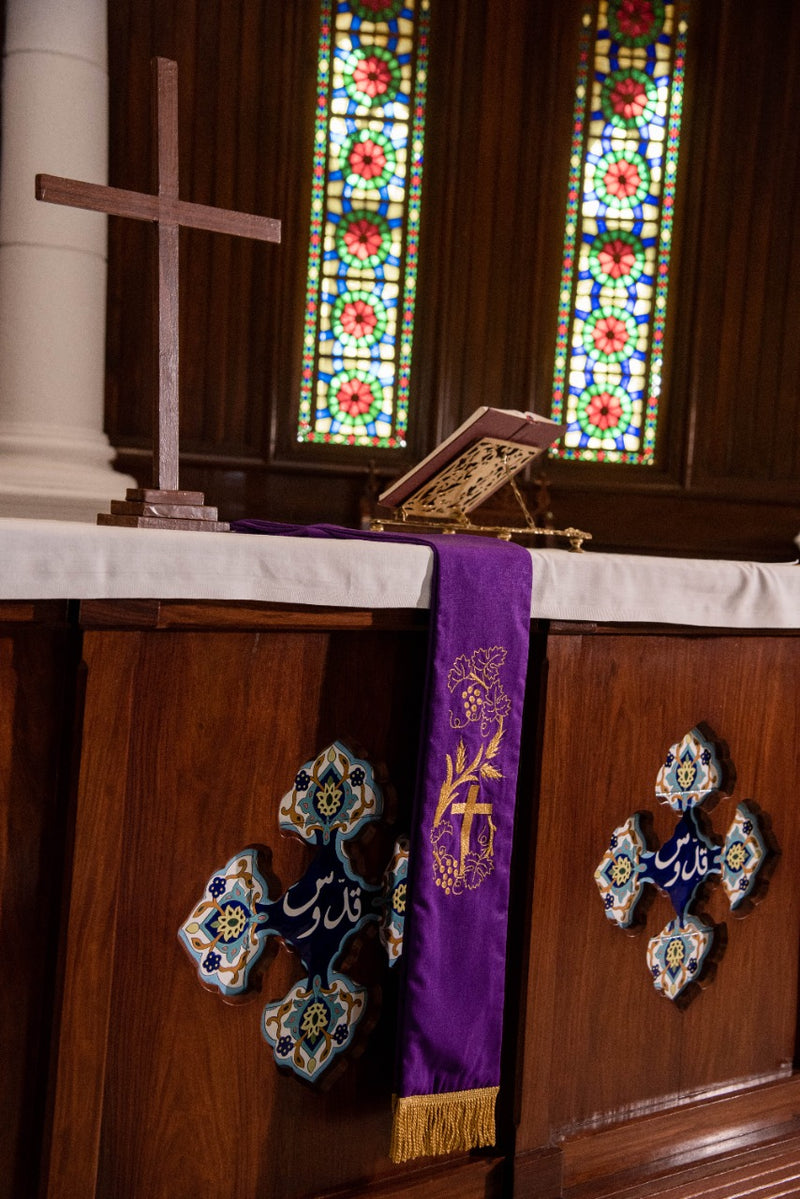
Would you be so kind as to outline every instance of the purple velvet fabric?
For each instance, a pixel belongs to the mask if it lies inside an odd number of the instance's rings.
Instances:
[[[370,533],[323,525],[300,527],[250,520],[233,523],[234,532],[333,538],[375,539],[428,545],[434,552],[428,677],[412,823],[396,1087],[399,1096],[440,1094],[499,1085],[504,992],[509,878],[522,712],[528,657],[532,563],[528,550],[513,544],[479,537]]]

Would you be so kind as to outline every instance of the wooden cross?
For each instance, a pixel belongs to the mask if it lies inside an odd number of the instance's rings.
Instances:
[[[154,399],[154,487],[127,490],[126,501],[111,501],[111,514],[99,514],[97,523],[221,531],[229,526],[217,520],[217,509],[205,506],[203,492],[180,491],[178,482],[179,372],[179,226],[280,243],[281,227],[278,220],[185,202],[179,199],[177,63],[158,57],[153,60],[153,118],[157,149],[157,194],[142,193],[42,174],[36,176],[36,199],[155,223],[158,235],[158,311],[157,315],[158,387]]]

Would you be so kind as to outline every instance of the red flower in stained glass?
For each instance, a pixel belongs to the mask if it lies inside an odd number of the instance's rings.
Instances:
[[[624,348],[628,340],[629,335],[625,323],[610,314],[602,317],[595,323],[592,335],[595,347],[601,353],[606,355],[616,353]]]
[[[617,237],[606,242],[600,249],[598,253],[598,261],[601,268],[608,276],[617,279],[630,274],[636,262],[636,256],[631,246],[626,242]]]
[[[647,93],[643,84],[633,76],[628,75],[617,80],[610,93],[610,102],[615,113],[628,120],[642,115],[647,105]]]
[[[382,147],[371,139],[367,138],[355,143],[350,151],[348,162],[353,173],[365,179],[370,180],[381,174],[386,166],[386,158]]]
[[[613,162],[608,168],[604,177],[604,185],[607,192],[611,195],[621,199],[626,199],[636,194],[642,182],[639,172],[635,164],[622,158]]]
[[[344,305],[340,318],[342,327],[346,333],[355,338],[362,338],[369,335],[376,328],[377,320],[373,307],[361,300],[355,300]]]
[[[354,378],[347,380],[339,387],[336,398],[339,408],[351,416],[362,416],[368,413],[374,401],[373,395],[368,385],[364,381]]]
[[[621,31],[630,37],[635,38],[641,37],[653,26],[655,19],[655,10],[652,0],[620,0],[616,16],[617,22]]]
[[[371,55],[358,63],[353,71],[353,81],[360,91],[373,98],[385,94],[391,81],[391,72],[387,64],[380,58],[375,55]]]
[[[382,237],[380,229],[372,222],[363,218],[354,221],[350,224],[344,234],[344,241],[349,252],[355,257],[364,260],[377,252],[381,245]]]
[[[619,400],[615,395],[605,391],[594,394],[586,406],[585,413],[586,418],[597,428],[604,430],[618,425],[622,416],[622,407]]]

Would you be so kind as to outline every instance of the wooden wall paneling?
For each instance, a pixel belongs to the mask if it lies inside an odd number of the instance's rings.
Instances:
[[[177,59],[179,72],[181,195],[197,202],[236,207],[283,220],[284,245],[264,247],[216,235],[182,233],[181,340],[182,449],[188,454],[256,468],[268,458],[273,404],[290,407],[298,385],[307,226],[318,23],[316,6],[285,5],[262,0],[247,5],[170,3],[109,6],[111,84],[111,183],[141,187],[150,176],[149,61],[156,54]],[[146,458],[149,442],[149,416],[142,416],[142,398],[151,388],[147,230],[130,228],[130,222],[113,222],[110,229],[109,374],[107,404],[109,428],[126,461]]]
[[[3,1001],[0,1005],[0,1060],[3,1064],[3,1085],[0,1089],[0,1197],[11,1199],[37,1192],[45,1107],[50,1027],[53,1015],[53,1000],[69,784],[69,737],[77,655],[76,635],[66,622],[66,604],[26,605],[0,603],[0,942],[3,948]]]
[[[415,368],[417,417],[433,440],[441,439],[481,403],[549,410],[549,390],[542,393],[531,384],[549,355],[551,374],[559,273],[558,251],[545,231],[544,215],[562,221],[565,202],[574,66],[565,72],[562,59],[577,60],[578,5],[561,5],[557,19],[546,6],[513,3],[437,5],[432,12],[430,87]],[[548,324],[531,318],[546,307]],[[550,182],[561,169],[558,189]]]
[[[625,492],[627,505],[621,504],[622,493],[595,487],[583,490],[570,486],[558,471],[549,476],[549,493],[556,527],[576,527],[593,533],[588,552],[656,553],[667,556],[706,557],[771,561],[793,561],[798,557],[794,539],[800,531],[800,506],[790,503],[746,503],[742,500],[644,487]],[[510,492],[503,493],[480,512],[489,519],[517,520],[519,509]],[[528,498],[535,507],[537,492],[532,487]]]
[[[401,817],[409,804],[414,775],[426,637],[421,631],[119,631],[97,627],[84,634],[89,672],[63,1021],[61,1026],[50,1194],[169,1197],[254,1194],[283,1199],[340,1190],[355,1194],[373,1180],[387,1193],[439,1193],[436,1177],[425,1191],[419,1166],[393,1168],[388,1158],[394,1042],[393,979],[383,977],[384,1006],[364,1051],[325,1094],[316,1092],[279,1073],[260,1033],[260,1010],[266,999],[282,994],[301,972],[283,949],[267,968],[259,997],[250,1003],[228,1006],[202,988],[176,934],[209,875],[242,846],[266,842],[273,850],[273,869],[285,888],[303,873],[311,853],[297,840],[277,836],[277,804],[300,765],[335,736],[348,735],[389,768]],[[499,1194],[499,1165],[466,1159],[459,1165],[465,1194]],[[358,966],[366,979],[379,956],[376,941],[368,939]],[[109,615],[88,605],[83,619]]]
[[[762,1079],[789,1076],[795,1051],[799,921],[794,885],[798,841],[793,816],[793,790],[798,771],[794,702],[800,645],[796,638],[613,636],[551,636],[531,944],[532,980],[528,1000],[518,1152],[535,1149],[581,1131],[725,1088],[735,1090]],[[748,799],[768,813],[781,854],[765,900],[745,919],[733,918],[716,886],[699,909],[727,927],[728,944],[714,979],[686,1010],[680,1010],[653,989],[645,961],[646,942],[672,917],[666,898],[655,897],[643,934],[628,937],[605,919],[593,876],[612,831],[636,810],[650,811],[659,843],[671,836],[675,816],[654,802],[655,776],[668,747],[703,719],[727,742],[739,776],[732,800],[722,801],[710,817],[716,833],[724,836],[736,803]],[[761,714],[786,712],[786,722]]]
[[[52,1128],[43,1171],[43,1192],[50,1199],[95,1195],[107,1058],[112,1020],[112,983],[123,828],[127,798],[126,774],[138,643],[136,638],[113,633],[108,635],[106,657],[100,662],[90,639],[84,645],[88,673],[83,726],[92,730],[90,746],[83,741],[66,911],[68,919],[61,947],[62,991],[51,1081]]]
[[[520,196],[519,223],[533,243],[530,258],[514,253],[511,289],[518,309],[518,332],[520,339],[514,346],[514,353],[526,360],[531,379],[517,406],[516,398],[509,406],[527,407],[549,417],[550,412],[565,219],[573,122],[574,92],[583,6],[573,1],[557,6],[529,5],[525,33],[525,99],[520,116],[519,143]]]
[[[691,176],[683,222],[692,237],[693,304],[681,313],[681,327],[691,346],[689,386],[698,412],[692,477],[696,485],[750,498],[800,501],[795,438],[787,450],[786,431],[797,426],[798,404],[794,383],[799,363],[793,330],[800,315],[800,293],[796,287],[800,144],[795,123],[786,115],[797,107],[797,65],[800,52],[800,13],[787,0],[762,8],[712,3],[701,6],[692,19],[695,76],[690,97],[699,134],[697,148],[683,164]],[[700,178],[704,182],[701,202],[694,195]]]

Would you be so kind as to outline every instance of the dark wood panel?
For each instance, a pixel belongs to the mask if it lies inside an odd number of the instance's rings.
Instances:
[[[269,455],[274,404],[289,404],[299,386],[305,245],[310,186],[317,6],[257,0],[244,4],[159,2],[109,5],[109,42],[112,79],[110,181],[116,185],[146,190],[151,173],[149,61],[155,54],[176,59],[179,68],[180,188],[183,199],[274,217],[283,221],[284,245],[267,247],[221,236],[181,231],[181,360],[182,448],[265,460]],[[112,219],[109,237],[108,425],[113,441],[145,446],[150,440],[149,398],[154,384],[150,330],[153,252],[148,229]],[[147,475],[146,462],[136,472]]]
[[[37,1193],[45,1105],[65,848],[69,786],[68,752],[77,659],[75,638],[62,619],[46,619],[21,613],[22,604],[0,606],[0,882],[0,943],[3,949],[3,1001],[0,1005],[0,1058],[3,1064],[3,1084],[0,1094],[0,1158],[5,1165],[0,1176],[0,1194],[6,1199]]]
[[[227,1196],[233,1191],[285,1199],[359,1184],[365,1178],[403,1179],[408,1172],[389,1163],[393,1045],[393,981],[383,973],[384,1005],[364,1052],[327,1093],[318,1093],[279,1073],[258,1029],[261,1003],[284,992],[300,975],[291,954],[281,951],[268,968],[260,1002],[228,1006],[202,988],[177,939],[177,931],[211,872],[247,844],[266,843],[274,850],[272,869],[286,887],[304,871],[311,853],[298,840],[278,836],[277,805],[301,764],[338,735],[368,748],[374,761],[386,764],[402,809],[411,801],[426,633],[337,632],[121,632],[100,630],[85,633],[88,688],[67,958],[67,994],[61,1032],[51,1195]],[[358,967],[368,978],[379,957],[376,942],[368,941]],[[495,1194],[487,1167],[468,1194]]]
[[[711,0],[692,21],[692,77],[686,92],[696,139],[684,167],[695,181],[700,163],[705,187],[702,197],[695,198],[690,181],[683,224],[694,261],[691,273],[694,292],[691,306],[679,310],[680,327],[690,349],[686,385],[693,394],[696,422],[692,474],[698,484],[724,480],[757,483],[763,498],[798,500],[799,449],[789,430],[797,428],[800,412],[795,381],[800,365],[800,349],[790,331],[800,319],[800,293],[796,285],[800,248],[800,132],[790,116],[800,101],[800,13],[793,3],[776,3],[754,8]]]
[[[364,610],[234,601],[205,602],[145,600],[112,601],[90,600],[80,604],[80,619],[83,628],[194,629],[229,629],[340,630],[391,629],[408,631],[427,629],[428,612],[399,609]]]
[[[576,1129],[673,1102],[676,1098],[791,1072],[795,1048],[799,920],[794,884],[799,848],[791,795],[799,764],[794,697],[800,662],[800,643],[796,639],[565,637],[551,639],[532,921],[531,982],[528,998],[520,1148],[534,1148]],[[745,919],[732,918],[719,886],[699,908],[727,928],[728,945],[713,981],[685,1011],[656,994],[645,963],[646,942],[673,916],[668,900],[658,895],[647,917],[647,934],[627,937],[604,917],[593,875],[613,830],[637,809],[651,812],[656,839],[663,843],[672,832],[675,816],[654,801],[655,777],[668,747],[701,720],[727,741],[739,776],[733,798],[715,808],[712,823],[719,834],[728,827],[735,803],[748,799],[766,810],[781,851],[765,902]],[[785,722],[768,715],[784,711]]]
[[[133,639],[109,633],[107,656],[103,662],[90,663],[91,676],[86,695],[80,774],[67,911],[69,917],[60,948],[63,975],[60,1020],[51,1081],[52,1133],[45,1157],[45,1193],[52,1198],[95,1194],[111,1015],[113,962],[126,792],[124,764],[127,760],[138,646]]]
[[[709,492],[701,496],[678,488],[645,488],[641,483],[613,492],[594,482],[581,489],[569,483],[563,472],[553,470],[548,489],[552,528],[576,527],[592,534],[592,541],[585,544],[588,552],[604,551],[633,553],[656,552],[660,555],[765,561],[795,561],[798,555],[796,538],[800,532],[800,503],[775,503],[715,496]],[[502,523],[519,522],[520,511],[509,491],[505,492],[481,511],[481,519]],[[525,488],[532,512],[537,507],[538,487]]]

